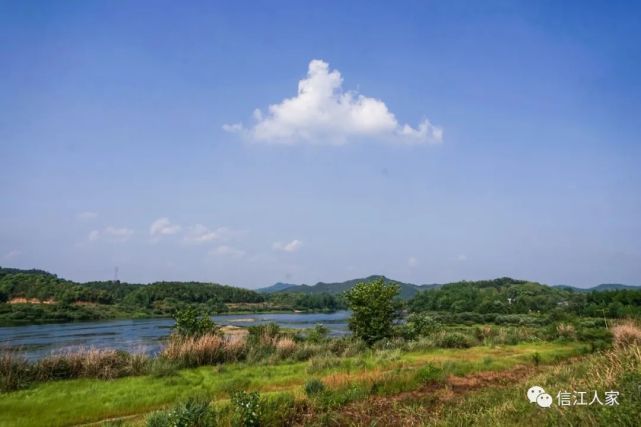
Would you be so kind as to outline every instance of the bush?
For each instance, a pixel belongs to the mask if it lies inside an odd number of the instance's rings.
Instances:
[[[468,348],[473,346],[474,342],[470,336],[457,332],[450,332],[441,334],[436,340],[436,346],[444,348]]]
[[[534,352],[531,357],[533,362],[536,365],[534,366],[539,366],[541,362],[541,356],[539,352]]]
[[[395,299],[399,291],[398,285],[385,285],[385,280],[382,278],[369,283],[360,283],[355,286],[345,293],[345,298],[352,314],[349,320],[349,327],[356,337],[360,338],[370,345],[379,340],[392,336],[394,322],[398,317],[398,305]]]
[[[209,402],[203,399],[193,399],[193,398],[181,403],[168,411],[158,411],[151,414],[146,421],[147,427],[212,427],[216,425],[215,413]]]
[[[319,343],[325,341],[329,333],[329,329],[321,324],[317,324],[314,328],[307,330],[307,340],[312,343]]]
[[[218,328],[206,313],[202,313],[193,307],[189,307],[182,310],[177,310],[174,317],[176,322],[175,329],[177,334],[183,337],[197,337],[214,334],[218,332]]]
[[[234,417],[234,425],[245,427],[256,427],[260,426],[261,414],[260,395],[256,392],[249,393],[242,391],[232,393],[231,400],[235,410]]]
[[[304,389],[307,396],[310,397],[317,395],[325,391],[325,384],[320,380],[315,378],[307,381]]]
[[[422,336],[428,336],[438,331],[442,328],[442,325],[431,316],[424,313],[413,313],[408,316],[407,321],[401,328],[401,333],[405,338],[414,340]]]

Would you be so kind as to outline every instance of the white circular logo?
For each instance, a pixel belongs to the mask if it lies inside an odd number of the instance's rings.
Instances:
[[[539,386],[534,386],[527,390],[527,396],[530,403],[533,403],[537,401],[537,397],[541,394],[544,394],[545,392],[543,388]]]
[[[551,407],[552,403],[552,396],[546,393],[541,393],[543,394],[539,394],[536,400],[537,404],[541,407],[543,408],[547,408]]]

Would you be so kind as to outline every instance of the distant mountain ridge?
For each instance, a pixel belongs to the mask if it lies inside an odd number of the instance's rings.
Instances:
[[[357,284],[363,282],[368,283],[382,278],[388,284],[394,284],[399,286],[399,296],[403,299],[409,299],[421,291],[440,287],[440,284],[419,285],[403,282],[388,278],[382,275],[372,275],[367,277],[348,280],[343,282],[335,282],[331,283],[323,282],[319,282],[314,285],[309,285],[303,284],[299,285],[279,283],[263,288],[257,290],[258,292],[267,293],[283,292],[286,293],[302,293],[313,294],[326,293],[336,295],[347,291]]]
[[[273,285],[267,287],[256,289],[257,292],[262,293],[271,293],[283,291],[289,288],[299,286],[299,285],[280,282],[278,282]]]
[[[426,284],[420,285],[394,280],[381,275],[372,275],[367,277],[348,280],[343,282],[335,282],[331,283],[323,282],[319,282],[314,285],[303,284],[299,285],[279,282],[271,286],[257,289],[257,292],[266,293],[302,293],[313,294],[326,293],[335,295],[340,294],[350,289],[357,284],[363,282],[370,282],[383,277],[386,283],[398,285],[400,290],[399,296],[403,299],[410,299],[419,292],[431,289],[437,289],[446,284]],[[641,290],[641,286],[636,285],[616,284],[601,284],[588,288],[582,288],[566,285],[546,285],[555,288],[560,288],[572,290],[578,292],[605,291],[629,289],[636,290]]]
[[[573,290],[579,292],[588,292],[595,291],[597,292],[602,291],[623,290],[627,289],[636,290],[641,290],[641,285],[632,285],[611,283],[609,284],[600,284],[596,286],[588,288],[581,288],[568,285],[554,285],[553,287]]]

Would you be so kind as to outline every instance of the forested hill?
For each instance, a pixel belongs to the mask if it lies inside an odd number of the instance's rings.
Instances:
[[[600,288],[579,292],[571,288],[563,287],[552,287],[532,282],[507,278],[490,280],[450,283],[435,289],[419,293],[408,303],[412,312],[445,312],[456,313],[507,314],[548,313],[558,310],[579,315],[595,317],[603,316],[614,317],[637,316],[641,315],[641,288],[604,290]]]
[[[342,282],[335,282],[331,283],[319,282],[314,285],[291,285],[283,286],[279,283],[266,288],[259,289],[259,292],[270,293],[280,292],[287,293],[321,294],[324,293],[334,295],[339,295],[350,289],[357,284],[363,282],[368,283],[381,278],[387,283],[399,286],[399,296],[403,299],[409,299],[414,296],[419,292],[433,287],[437,287],[440,285],[418,285],[406,283],[384,277],[380,275],[372,275],[367,277],[349,280]]]
[[[120,318],[169,317],[179,308],[190,305],[212,314],[230,312],[293,311],[330,311],[345,308],[341,298],[323,293],[313,295],[280,293],[276,295],[262,294],[252,290],[213,283],[187,282],[157,282],[149,284],[135,284],[110,281],[81,283],[70,281],[41,270],[23,270],[0,267],[0,325],[23,323],[56,322]]]
[[[77,302],[111,304],[120,303],[130,303],[135,305],[148,306],[159,300],[172,300],[198,303],[211,302],[234,303],[253,303],[265,301],[263,297],[255,291],[212,283],[186,282],[157,282],[146,285],[115,282],[111,281],[99,282],[78,283],[59,278],[55,275],[39,270],[21,270],[0,268],[0,302],[5,302],[17,298],[24,298],[30,300],[48,301],[52,303],[68,303]]]

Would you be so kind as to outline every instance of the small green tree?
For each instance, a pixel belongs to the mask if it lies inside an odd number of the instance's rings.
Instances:
[[[188,307],[181,310],[177,310],[174,317],[176,322],[175,330],[179,336],[186,337],[197,337],[211,333],[215,333],[219,330],[216,325],[206,313],[202,313],[194,307]]]
[[[385,283],[382,278],[369,283],[360,283],[345,293],[345,298],[352,314],[349,320],[349,327],[356,337],[363,339],[369,346],[380,339],[392,337],[394,321],[398,318],[398,305],[395,299],[399,292],[399,286]]]

